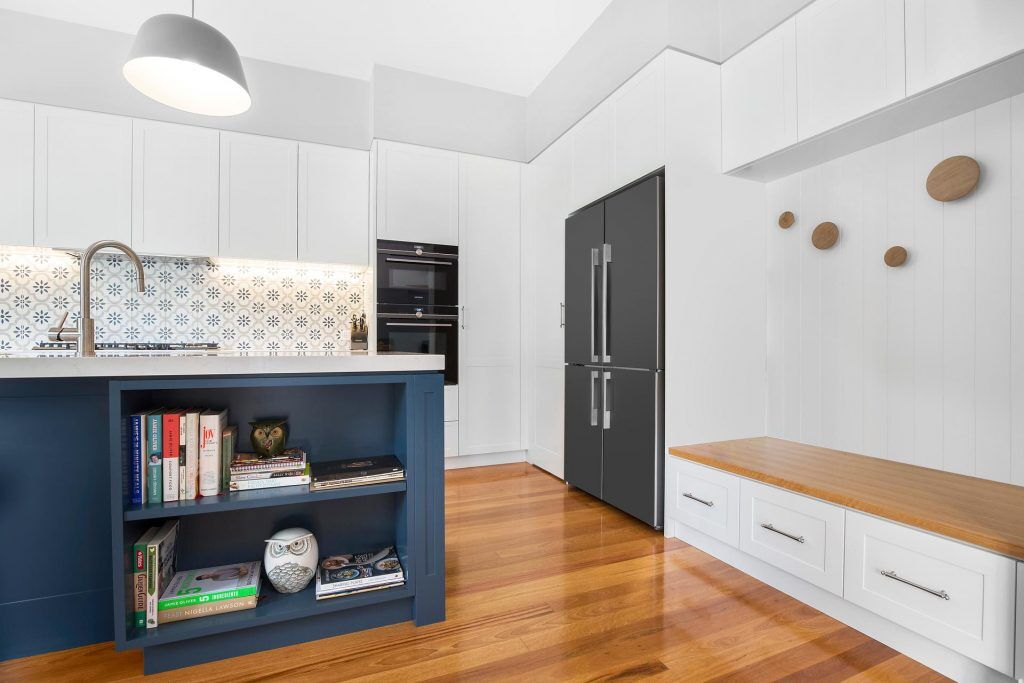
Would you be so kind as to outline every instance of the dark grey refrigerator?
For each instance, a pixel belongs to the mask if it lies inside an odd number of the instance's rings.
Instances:
[[[565,481],[659,529],[663,524],[664,380],[664,176],[654,174],[570,215],[565,224]]]

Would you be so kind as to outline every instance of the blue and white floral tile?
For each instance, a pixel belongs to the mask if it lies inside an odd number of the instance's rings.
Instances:
[[[367,282],[367,268],[341,265],[320,265],[142,256],[146,285],[144,292],[137,292],[137,276],[125,257],[119,254],[100,254],[91,266],[91,305],[98,342],[215,342],[225,349],[260,351],[348,351],[352,322],[364,313]],[[74,325],[80,316],[79,256],[59,251],[0,247],[0,351],[27,351],[45,336],[65,312]]]

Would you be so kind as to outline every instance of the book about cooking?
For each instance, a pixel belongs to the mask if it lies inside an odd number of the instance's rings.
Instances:
[[[146,503],[157,504],[163,502],[163,485],[162,470],[163,448],[162,428],[163,424],[162,418],[164,409],[158,409],[148,413],[145,418],[146,428],[145,454],[146,460]]]
[[[257,604],[261,583],[261,562],[256,561],[178,572],[172,577],[158,603],[160,624],[215,614],[253,608]]]
[[[375,552],[329,556],[322,560],[318,569],[316,584],[317,597],[347,593],[376,586],[395,585],[405,582],[405,575],[394,547],[386,547]]]
[[[132,562],[133,574],[132,581],[133,623],[136,628],[146,628],[147,602],[147,546],[159,529],[155,527],[150,527],[145,534],[137,540],[133,547]]]
[[[393,455],[381,455],[361,458],[312,463],[312,473],[311,490],[321,490],[363,484],[400,480],[405,476],[404,465]]]
[[[229,487],[231,491],[243,491],[302,485],[303,486],[308,486],[310,482],[310,470],[308,464],[305,469],[299,474],[295,474],[288,476],[255,479],[239,480],[232,478]]]
[[[184,410],[169,410],[163,414],[162,436],[163,444],[162,478],[163,482],[163,501],[166,502],[179,500],[180,475],[180,441],[181,431],[179,423],[184,414]]]
[[[279,455],[267,458],[258,456],[254,453],[237,452],[230,465],[230,472],[232,476],[252,472],[265,472],[270,471],[304,469],[306,465],[306,453],[298,448],[287,448]]]
[[[199,422],[199,495],[204,496],[217,496],[221,491],[221,464],[222,434],[227,425],[227,411],[206,410],[200,415]]]
[[[155,628],[158,624],[157,614],[159,597],[170,582],[174,574],[178,530],[179,524],[178,520],[169,520],[151,537],[146,545],[146,569],[147,575],[146,628]]]

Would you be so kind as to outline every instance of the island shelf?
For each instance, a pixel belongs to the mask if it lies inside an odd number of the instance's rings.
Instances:
[[[118,649],[143,649],[146,674],[408,620],[420,625],[444,620],[443,381],[440,372],[397,373],[113,380],[109,382],[112,583],[114,639]],[[138,505],[130,503],[128,483],[128,416],[158,406],[201,406],[228,410],[230,423],[238,425],[243,444],[251,420],[272,415],[287,416],[290,427],[289,445],[303,448],[311,462],[393,453],[405,466],[406,480],[315,492],[299,486],[224,494],[185,501]],[[313,586],[292,595],[277,594],[265,576],[256,608],[161,625],[151,629],[135,628],[131,613],[131,558],[133,544],[150,527],[172,517],[180,519],[177,570],[263,559],[264,540],[281,528],[298,526],[310,529],[318,540],[320,556],[394,546],[406,572],[405,585],[317,602]]]

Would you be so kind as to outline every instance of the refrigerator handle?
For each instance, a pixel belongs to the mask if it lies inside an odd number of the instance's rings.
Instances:
[[[590,321],[590,350],[591,362],[595,363],[599,360],[597,355],[595,339],[596,331],[597,302],[596,279],[596,270],[599,264],[599,254],[597,248],[591,248],[591,267],[590,288],[591,292]]]
[[[602,371],[602,387],[603,423],[602,427],[605,431],[611,428],[612,407],[611,400],[611,394],[609,390],[611,381],[611,372],[607,371]]]
[[[602,300],[604,308],[601,321],[602,331],[602,363],[611,363],[609,332],[610,302],[609,299],[609,267],[612,260],[611,245],[606,243],[602,245]]]
[[[590,384],[590,423],[592,427],[598,426],[598,411],[596,399],[597,399],[597,388],[599,371],[593,369],[590,374],[591,379]]]

